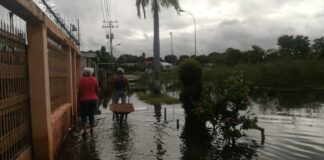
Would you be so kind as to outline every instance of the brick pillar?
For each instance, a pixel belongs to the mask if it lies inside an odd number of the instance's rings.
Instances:
[[[48,60],[47,37],[47,33],[45,25],[43,23],[35,24],[27,23],[28,54],[29,76],[30,91],[31,119],[32,134],[33,154],[33,160],[54,160],[53,145],[52,129],[51,114],[50,94],[49,85],[49,71]]]

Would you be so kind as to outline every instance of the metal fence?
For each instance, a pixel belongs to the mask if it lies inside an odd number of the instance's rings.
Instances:
[[[67,58],[62,46],[63,45],[61,45],[50,38],[48,38],[48,50],[49,60],[48,58],[49,64],[50,85],[51,107],[52,111],[53,111],[58,107],[63,104],[66,103],[67,99],[67,92],[66,94],[67,86],[67,68],[66,70],[67,64]]]
[[[75,19],[76,20],[70,20],[66,21],[60,13],[59,13],[53,0],[33,0],[43,11],[57,26],[59,28],[63,31],[62,32],[69,36],[79,47],[80,45],[80,37],[79,30],[80,32],[79,25],[79,20]],[[78,31],[78,35],[74,34],[74,31]]]
[[[26,46],[25,33],[1,22],[0,25],[0,160],[14,159],[24,150],[31,145],[30,114],[29,90],[28,75],[27,55]]]

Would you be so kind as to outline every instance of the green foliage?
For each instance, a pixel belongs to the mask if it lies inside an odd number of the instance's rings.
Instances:
[[[300,56],[304,56],[310,52],[310,41],[308,37],[307,36],[297,35],[295,37],[292,35],[284,35],[280,37],[279,38],[277,43],[280,48],[280,51],[285,54],[295,54]]]
[[[323,56],[324,52],[324,37],[320,37],[322,38],[318,38],[314,40],[314,44],[312,46],[313,51],[317,54],[322,54]]]
[[[138,17],[141,17],[141,10],[142,10],[144,18],[146,18],[146,12],[145,8],[151,3],[152,12],[154,12],[154,10],[160,11],[160,8],[163,7],[168,7],[172,6],[178,13],[180,9],[180,5],[178,0],[136,0],[137,13]]]
[[[130,88],[132,91],[147,90],[149,89],[149,85],[148,87],[147,85],[140,82],[141,81],[137,81],[134,83],[130,83]]]
[[[177,91],[181,89],[181,83],[178,78],[178,68],[176,68],[174,69],[169,71],[163,72],[161,74],[161,78],[160,76],[162,86],[164,86],[164,89],[167,91]]]
[[[174,55],[166,55],[164,59],[165,61],[171,64],[176,64],[177,61],[177,57]]]
[[[252,50],[249,50],[243,53],[247,58],[247,61],[250,63],[256,64],[257,63],[261,63],[263,60],[264,55],[265,57],[265,51],[260,47],[256,45],[252,45]]]
[[[118,64],[119,63],[142,63],[144,60],[142,56],[137,57],[139,56],[137,56],[126,54],[122,55],[117,59]]]
[[[204,69],[203,78],[205,82],[214,82],[223,83],[224,81],[234,70],[243,72],[245,78],[253,84],[253,87],[265,88],[282,89],[310,88],[316,88],[323,87],[324,81],[324,60],[308,59],[303,60],[295,59],[287,59],[285,60],[279,60],[272,62],[263,63],[255,64],[243,63],[236,65],[232,67],[226,66],[215,66],[211,69]]]
[[[214,132],[214,135],[218,133],[223,135],[226,140],[232,140],[232,143],[235,143],[236,139],[242,136],[241,130],[251,128],[256,126],[257,119],[249,112],[246,111],[249,103],[248,95],[249,93],[249,86],[247,82],[243,79],[243,74],[236,74],[232,75],[221,84],[211,84],[204,86],[203,98],[199,105],[200,106],[195,109],[195,113],[200,116],[202,120],[206,121],[210,121],[213,125],[218,127],[218,132]],[[244,110],[245,114],[240,113]]]
[[[188,86],[198,84],[200,84],[202,79],[202,70],[200,64],[196,61],[192,59],[186,59],[180,64],[179,69],[179,77],[184,86]]]
[[[287,53],[292,53],[293,51],[294,40],[294,36],[292,35],[284,35],[280,37],[279,36],[277,44],[280,48],[281,51]]]
[[[178,104],[179,102],[179,100],[177,99],[164,94],[151,94],[139,93],[138,96],[140,100],[145,102],[146,103],[153,105],[162,104]]]
[[[196,61],[192,59],[186,59],[180,64],[179,69],[179,78],[182,84],[182,88],[180,96],[180,100],[183,104],[185,111],[187,115],[191,114],[191,113],[195,106],[195,104],[199,102],[201,97],[202,85],[202,69],[197,61]]]
[[[226,55],[226,64],[230,66],[232,66],[239,63],[239,62],[244,61],[244,57],[245,58],[241,52],[240,50],[232,48],[228,48],[225,53]]]
[[[189,57],[188,55],[183,55],[179,56],[178,64],[185,60],[186,59],[190,58]]]
[[[210,63],[210,60],[208,56],[204,55],[200,55],[195,58],[198,62],[202,64],[209,63]]]

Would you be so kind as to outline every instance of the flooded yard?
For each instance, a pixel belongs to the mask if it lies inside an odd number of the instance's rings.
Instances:
[[[324,103],[314,97],[321,97],[321,95],[313,95],[313,100],[309,103],[307,96],[297,97],[301,94],[288,94],[286,93],[273,98],[257,97],[256,96],[250,107],[257,115],[259,121],[258,124],[265,129],[265,133],[266,137],[264,145],[261,144],[261,136],[259,131],[253,130],[246,131],[247,136],[240,139],[238,147],[220,147],[217,141],[212,141],[202,134],[197,136],[193,136],[194,129],[189,130],[185,125],[185,118],[181,105],[172,105],[152,106],[139,101],[135,94],[131,99],[135,107],[135,112],[129,114],[127,122],[124,122],[121,128],[117,122],[112,121],[112,113],[107,109],[101,108],[102,114],[96,116],[96,125],[94,133],[84,140],[81,135],[81,131],[77,130],[72,130],[65,140],[57,159],[68,160],[112,160],[116,159],[149,160],[155,159],[160,160],[171,160],[186,159],[190,160],[203,159],[259,159],[263,160],[284,159],[306,159],[319,160],[324,158]],[[164,108],[168,109],[167,110],[166,122],[164,118]],[[180,127],[178,130],[176,122],[178,118],[180,122]],[[288,100],[288,102],[281,100],[281,98]]]

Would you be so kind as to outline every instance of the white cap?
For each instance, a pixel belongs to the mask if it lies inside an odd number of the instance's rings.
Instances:
[[[94,68],[88,67],[84,67],[83,69],[83,73],[86,74],[93,74],[94,72]]]
[[[117,73],[120,74],[124,74],[124,69],[120,67],[117,68]]]

